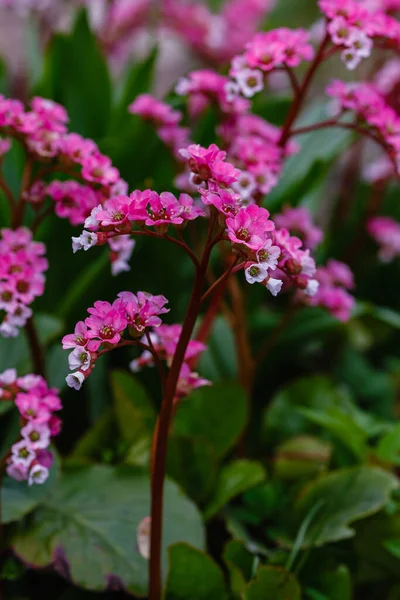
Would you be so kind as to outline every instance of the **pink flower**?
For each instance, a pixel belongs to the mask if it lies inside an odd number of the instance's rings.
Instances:
[[[157,126],[166,125],[175,125],[182,119],[182,114],[178,111],[174,110],[167,104],[158,100],[149,94],[140,94],[128,108],[129,112],[151,121]]]
[[[170,311],[164,306],[168,301],[163,295],[156,296],[143,292],[138,292],[136,295],[131,292],[120,292],[118,295],[119,300],[114,303],[117,307],[124,311],[128,324],[132,326],[137,332],[142,333],[146,328],[153,327],[159,327],[162,322],[159,315]]]
[[[181,217],[185,220],[193,220],[199,217],[205,217],[206,215],[204,211],[201,207],[196,205],[192,197],[185,193],[180,194],[178,202],[182,208]]]
[[[126,196],[117,196],[107,201],[103,210],[98,210],[95,215],[95,217],[102,227],[112,227],[117,229],[117,230],[127,224],[130,229],[130,224],[128,218],[130,202],[130,198]]]
[[[240,172],[229,163],[224,162],[226,156],[225,152],[220,150],[215,144],[211,144],[208,149],[204,148],[199,145],[191,145],[179,152],[188,160],[188,164],[194,176],[194,182],[199,185],[204,181],[211,179],[220,184],[226,185],[230,185],[236,181]]]
[[[274,229],[274,223],[268,219],[269,213],[267,210],[256,205],[250,205],[244,208],[241,208],[234,218],[228,218],[226,221],[228,232],[228,236],[232,242],[243,245],[253,250],[257,250],[264,245],[268,233]]]
[[[120,341],[121,337],[121,332],[127,327],[127,321],[120,311],[111,308],[106,314],[87,317],[85,323],[88,327],[88,334],[89,339],[93,340],[92,348],[95,352],[99,346],[104,342],[114,345]]]
[[[117,169],[111,165],[111,160],[107,157],[98,153],[87,157],[82,162],[83,167],[82,170],[82,176],[87,182],[99,183],[103,185],[113,185],[119,178],[119,173]]]
[[[291,231],[291,233],[302,239],[306,248],[312,249],[320,243],[323,237],[323,232],[313,224],[311,214],[307,208],[303,207],[298,207],[292,208],[287,206],[283,209],[282,213],[274,215],[274,221],[278,227],[287,229]]]
[[[29,440],[23,439],[16,443],[11,447],[12,458],[12,462],[19,465],[23,467],[29,467],[32,462],[35,458],[35,452]]]
[[[400,255],[400,224],[390,217],[378,216],[370,219],[367,226],[368,231],[380,246],[379,257],[382,262],[389,262]]]
[[[181,215],[183,208],[172,193],[167,192],[163,192],[159,195],[154,195],[151,197],[147,206],[148,217],[144,223],[148,226],[156,226],[169,224],[169,223],[177,225],[183,223],[183,219]]]

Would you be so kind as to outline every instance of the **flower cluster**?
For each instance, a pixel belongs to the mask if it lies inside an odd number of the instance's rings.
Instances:
[[[29,203],[39,216],[46,215],[46,211],[41,212],[46,199],[50,198],[54,203],[54,210],[59,217],[68,219],[72,225],[83,224],[94,207],[101,205],[111,196],[127,192],[127,185],[109,158],[101,153],[94,142],[75,133],[68,133],[67,127],[68,115],[64,107],[50,100],[34,96],[31,102],[31,110],[26,110],[20,101],[6,98],[0,94],[0,133],[6,136],[0,143],[0,155],[10,148],[10,139],[13,138],[22,144],[35,165],[43,163],[42,167],[37,169],[28,188],[23,191],[23,200]],[[55,180],[48,184],[44,177],[55,172],[63,173],[73,178],[66,181]],[[120,258],[126,269],[128,256],[126,245]],[[111,255],[115,257],[115,247]],[[114,273],[119,271],[113,267]]]
[[[368,223],[368,231],[378,244],[380,246],[379,257],[383,262],[389,262],[400,255],[400,224],[391,218],[384,216],[380,216],[371,218]]]
[[[311,214],[307,208],[301,206],[293,208],[289,206],[286,206],[281,213],[274,215],[274,222],[278,227],[287,229],[294,235],[298,237],[303,241],[304,247],[312,250],[323,240],[323,231],[314,225]]]
[[[159,234],[165,234],[170,225],[181,228],[189,221],[205,214],[203,210],[195,205],[193,199],[187,194],[181,194],[178,199],[171,193],[167,192],[158,193],[151,190],[140,191],[136,190],[128,196],[116,196],[107,201],[104,206],[100,205],[92,210],[91,215],[85,221],[85,229],[79,237],[72,237],[74,252],[81,249],[87,250],[96,245],[102,245],[116,236],[131,233],[133,225],[136,223],[140,226],[154,227]]]
[[[226,154],[213,143],[208,149],[197,145],[193,145],[181,151],[186,158],[192,174],[192,182],[197,186],[202,200],[218,217],[218,221],[231,244],[234,253],[244,261],[245,275],[249,283],[262,283],[275,297],[279,292],[285,279],[297,288],[304,290],[308,295],[313,295],[316,291],[318,284],[312,277],[315,272],[315,263],[308,250],[302,250],[302,240],[292,236],[285,229],[275,230],[275,223],[269,219],[269,212],[256,204],[243,202],[240,194],[235,192],[234,187],[243,174],[225,160]],[[275,272],[280,274],[279,279],[274,277]]]
[[[61,420],[53,414],[62,408],[61,402],[56,389],[48,387],[46,381],[40,376],[31,374],[21,377],[17,377],[16,369],[9,369],[0,374],[0,401],[10,401],[14,402],[19,411],[21,419],[21,439],[12,445],[10,455],[7,459],[7,472],[9,476],[19,481],[28,480],[29,485],[42,483],[47,479],[54,457],[49,449],[51,438],[59,434],[61,427]]]
[[[207,385],[211,385],[211,382],[199,376],[198,373],[191,370],[191,363],[197,361],[198,357],[207,347],[201,342],[196,340],[190,340],[186,350],[178,381],[175,398],[177,399],[188,395],[194,389]],[[178,324],[172,325],[162,325],[150,334],[152,349],[159,359],[166,362],[167,366],[171,365],[182,330],[182,326]],[[148,350],[144,350],[140,357],[133,360],[130,364],[131,370],[136,373],[146,366],[154,366],[154,354]],[[141,340],[146,343],[146,336]]]
[[[48,265],[47,261],[44,257],[45,247],[42,243],[32,241],[32,233],[27,229],[22,227],[16,230],[6,229],[0,230],[0,310],[4,315],[0,324],[0,334],[4,337],[14,337],[18,335],[19,327],[23,327],[32,313],[29,305],[33,302],[34,298],[43,294],[45,278],[43,274],[47,269]]]
[[[352,309],[355,303],[354,297],[347,292],[354,287],[354,282],[353,275],[349,267],[345,264],[336,260],[330,259],[325,267],[318,267],[315,277],[319,284],[318,289],[314,296],[310,297],[303,296],[303,301],[310,306],[317,306],[326,308],[333,316],[341,321],[347,321],[350,317]]]
[[[62,343],[64,349],[72,349],[68,359],[70,368],[76,371],[66,377],[67,385],[79,390],[85,379],[90,373],[99,355],[121,345],[133,344],[151,328],[159,327],[162,321],[160,315],[169,311],[165,306],[167,302],[166,298],[160,295],[156,296],[143,292],[133,293],[126,291],[119,294],[117,299],[111,304],[105,301],[96,301],[93,307],[88,309],[89,317],[77,323],[73,334],[64,336]],[[125,333],[128,338],[123,338]]]
[[[249,98],[264,88],[264,75],[282,67],[291,68],[296,67],[303,61],[311,61],[314,55],[314,50],[309,42],[310,36],[306,30],[298,29],[279,28],[268,32],[257,33],[246,45],[244,54],[235,56],[231,65],[230,74],[238,91],[244,96]]]
[[[393,17],[385,13],[392,9],[390,3],[380,2],[365,3],[354,0],[319,0],[319,7],[328,20],[328,32],[333,43],[343,48],[342,58],[348,68],[353,69],[357,66],[362,58],[369,56],[373,45],[373,40],[379,42],[380,47],[398,49],[400,42],[400,23]]]
[[[128,107],[128,111],[132,114],[138,115],[144,120],[149,121],[154,127],[159,137],[171,150],[174,156],[179,159],[179,150],[189,144],[189,130],[179,125],[183,117],[182,113],[177,110],[173,110],[168,104],[156,99],[149,94],[142,94],[137,97],[133,103]]]
[[[346,83],[339,80],[334,80],[328,87],[326,92],[329,96],[333,97],[338,104],[340,111],[352,111],[357,115],[358,120],[362,120],[371,136],[386,149],[387,153],[394,163],[398,163],[400,148],[400,118],[396,112],[388,105],[374,84],[370,83]]]
[[[362,60],[370,55],[372,49],[373,43],[371,36],[373,30],[370,25],[370,12],[363,7],[360,3],[352,2],[340,2],[329,0],[320,0],[319,4],[322,11],[327,17],[329,21],[327,28],[331,41],[342,49],[341,58],[349,70],[355,69]]]

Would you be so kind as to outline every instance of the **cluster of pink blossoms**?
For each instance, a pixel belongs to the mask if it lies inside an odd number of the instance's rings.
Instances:
[[[132,114],[136,114],[153,125],[159,137],[171,150],[174,156],[179,159],[179,149],[189,144],[189,129],[178,125],[183,117],[182,113],[178,110],[174,110],[167,104],[154,98],[149,94],[142,94],[137,97],[133,103],[128,107],[128,111]]]
[[[367,226],[370,234],[380,246],[379,257],[383,262],[389,262],[400,255],[400,224],[390,217],[382,216],[370,218]]]
[[[398,10],[398,6],[393,7],[390,3],[382,2],[360,2],[356,0],[319,0],[319,7],[329,21],[328,32],[333,43],[343,48],[342,58],[348,68],[353,69],[358,65],[361,59],[369,56],[374,42],[381,48],[399,49],[400,44],[400,24],[398,20],[386,13],[394,8]]]
[[[276,69],[285,67],[290,68],[296,67],[303,61],[311,61],[314,55],[314,50],[310,43],[310,34],[304,29],[291,29],[282,27],[268,32],[257,33],[246,45],[244,54],[235,56],[231,64],[230,75],[233,80],[233,88],[237,93],[249,98],[264,88],[264,75]]]
[[[298,237],[303,241],[304,247],[312,250],[323,240],[323,232],[321,229],[314,225],[311,214],[307,208],[301,206],[293,208],[289,206],[286,206],[281,213],[274,215],[274,222],[278,227],[287,229],[294,235]]]
[[[43,164],[34,174],[30,188],[24,191],[24,199],[31,204],[35,211],[41,211],[46,198],[50,198],[54,203],[55,212],[59,217],[68,219],[72,225],[83,224],[93,208],[103,203],[111,196],[121,193],[126,193],[127,183],[120,178],[119,171],[112,164],[110,159],[101,153],[94,142],[75,133],[68,133],[67,126],[68,116],[64,107],[50,100],[34,97],[31,102],[31,110],[27,111],[19,100],[7,99],[0,94],[0,133],[7,136],[3,142],[8,143],[4,150],[9,148],[9,141],[12,137],[22,144],[34,163]],[[54,172],[65,173],[79,180],[58,181],[46,182],[43,177]],[[126,245],[123,251],[125,258],[128,254]],[[127,260],[123,260],[123,269],[127,268]]]
[[[284,278],[297,288],[304,290],[306,294],[313,295],[317,290],[318,282],[312,278],[316,270],[315,263],[308,250],[302,249],[302,240],[292,236],[284,229],[276,230],[275,225],[269,218],[269,212],[255,203],[243,204],[240,194],[236,193],[233,188],[240,175],[240,171],[225,161],[226,153],[221,150],[214,143],[207,149],[194,144],[181,151],[186,158],[192,173],[192,181],[197,186],[203,203],[209,206],[218,217],[219,224],[223,227],[235,253],[244,261],[246,279],[250,283],[262,283],[275,297],[282,288]],[[274,277],[278,274],[279,278]]]
[[[196,362],[199,356],[206,348],[205,344],[196,340],[190,340],[185,353],[184,361],[182,365],[178,380],[175,398],[177,399],[189,395],[191,391],[201,386],[211,385],[211,382],[199,376],[197,372],[192,371],[190,365],[191,361]],[[150,333],[150,337],[153,348],[159,359],[165,361],[168,367],[171,365],[182,330],[182,326],[178,324],[172,325],[160,325],[157,330]],[[154,355],[148,350],[144,350],[140,357],[133,360],[130,364],[131,370],[135,373],[147,366],[154,366]],[[146,342],[146,336],[144,336],[141,341]]]
[[[172,360],[181,331],[181,325],[163,325],[160,316],[170,311],[165,306],[168,300],[162,295],[155,296],[144,292],[134,293],[126,291],[118,294],[118,298],[112,304],[104,301],[96,301],[93,307],[88,309],[89,317],[77,323],[74,333],[64,336],[62,343],[64,349],[72,350],[68,357],[70,369],[76,372],[68,375],[66,379],[68,386],[78,390],[90,373],[100,355],[118,347],[134,345],[144,349],[142,356],[131,363],[132,370],[137,371],[144,366],[154,364],[155,355],[159,360],[166,360],[168,367]],[[187,395],[191,389],[210,383],[191,371],[189,365],[185,362],[182,367],[177,394],[178,396]],[[187,361],[199,355],[206,348],[201,342],[191,341],[188,346],[185,357]]]
[[[58,395],[58,389],[48,388],[46,381],[40,376],[32,374],[17,378],[16,369],[9,369],[0,374],[0,402],[7,401],[13,401],[19,410],[21,421],[21,439],[12,445],[10,455],[7,460],[7,472],[9,476],[19,481],[28,480],[29,485],[43,483],[48,477],[53,460],[53,455],[49,449],[51,438],[59,434],[61,427],[61,421],[54,413],[62,408],[61,401]]]
[[[354,287],[354,282],[353,275],[349,267],[345,264],[339,261],[330,259],[325,267],[318,267],[315,277],[319,285],[316,293],[311,297],[303,297],[302,300],[307,304],[311,306],[318,306],[326,308],[337,319],[343,321],[347,321],[350,317],[352,309],[355,303],[354,297],[347,292]]]
[[[6,229],[0,230],[0,310],[4,317],[0,321],[0,335],[4,337],[17,337],[19,329],[25,325],[32,312],[29,306],[35,298],[43,294],[45,278],[43,274],[48,268],[48,261],[44,258],[45,246],[41,243],[32,241],[32,233],[27,229],[22,227],[16,230]]]
[[[364,124],[366,129],[377,142],[384,146],[390,159],[398,166],[400,159],[400,118],[396,112],[387,103],[375,85],[371,83],[346,83],[339,80],[334,80],[327,88],[325,93],[334,98],[338,105],[339,111],[353,111],[359,120],[361,119]]]

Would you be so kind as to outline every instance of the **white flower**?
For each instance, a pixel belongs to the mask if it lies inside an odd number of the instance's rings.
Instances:
[[[50,443],[50,430],[48,426],[44,423],[35,423],[34,421],[30,421],[28,424],[21,429],[21,434],[24,439],[29,443],[31,448],[35,450],[39,449],[43,449],[48,447]]]
[[[260,263],[254,263],[245,269],[245,276],[248,283],[252,284],[256,282],[260,283],[265,280],[268,275],[268,269],[264,264]]]
[[[83,249],[85,251],[92,247],[96,245],[98,240],[98,237],[96,233],[89,232],[84,230],[79,237],[72,237],[72,248],[74,253],[79,250]]]
[[[259,262],[263,264],[266,268],[274,270],[276,267],[281,253],[281,249],[277,246],[272,246],[272,240],[268,239],[265,243],[261,249],[257,251],[257,258]]]
[[[283,281],[270,277],[267,282],[266,285],[267,289],[270,291],[273,296],[277,296],[281,289],[283,284]]]
[[[235,78],[240,89],[242,93],[245,97],[249,98],[253,96],[258,92],[262,91],[264,87],[264,81],[263,74],[260,70],[254,69],[247,69],[240,70],[235,74]]]
[[[226,83],[224,87],[225,95],[227,102],[232,102],[238,97],[239,93],[239,87],[235,82],[231,81],[230,81]]]
[[[10,325],[18,327],[23,327],[26,323],[27,319],[32,316],[32,310],[28,307],[22,304],[19,304],[12,314],[8,313],[8,321]]]
[[[301,259],[301,273],[310,276],[310,277],[314,275],[316,271],[316,267],[314,259],[310,256],[310,251],[306,250],[303,255]]]
[[[36,464],[30,469],[28,477],[28,485],[30,486],[34,484],[40,484],[44,483],[47,479],[49,475],[49,470],[42,465]]]
[[[4,371],[4,372],[0,374],[0,385],[5,385],[3,386],[9,385],[15,382],[17,377],[16,369],[15,368],[11,368]]]
[[[19,332],[18,328],[11,324],[7,321],[3,321],[0,325],[0,336],[5,337],[3,338],[17,337],[19,333]]]
[[[77,372],[69,374],[66,378],[66,382],[68,386],[74,389],[78,390],[80,389],[85,378],[84,374],[80,371],[77,371]]]
[[[178,81],[175,87],[175,91],[178,95],[182,96],[186,96],[189,92],[191,87],[190,81],[187,78],[183,77],[178,80]]]
[[[69,366],[71,370],[78,369],[86,370],[90,367],[91,357],[90,353],[82,347],[75,347],[73,351],[69,354],[68,358]]]
[[[304,291],[305,294],[311,297],[315,295],[317,292],[319,287],[319,283],[318,281],[314,279],[310,279],[307,284],[307,286],[305,290]]]
[[[232,184],[232,188],[241,195],[241,199],[245,200],[251,197],[257,187],[256,181],[253,175],[246,171],[242,171],[237,181]]]
[[[362,59],[362,57],[352,48],[346,48],[341,54],[341,59],[344,63],[346,66],[348,70],[353,70],[358,66]]]
[[[34,459],[35,459],[36,455],[29,441],[23,439],[18,442],[11,447],[12,457],[12,462],[27,467],[31,464]]]
[[[367,36],[363,31],[357,28],[353,28],[347,41],[346,44],[348,46],[356,52],[357,56],[362,58],[366,58],[370,56],[373,45],[372,39]]]
[[[87,217],[84,223],[84,228],[89,229],[92,227],[98,227],[99,222],[98,222],[96,218],[96,214],[100,211],[104,209],[100,203],[98,206],[93,208],[91,212],[89,217]]]

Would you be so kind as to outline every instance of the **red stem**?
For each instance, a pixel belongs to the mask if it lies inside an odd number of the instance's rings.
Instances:
[[[329,34],[327,33],[322,41],[318,50],[314,58],[307,71],[303,81],[295,98],[292,104],[282,129],[281,136],[279,142],[279,146],[283,148],[291,135],[291,128],[296,119],[304,101],[308,89],[316,70],[323,59],[324,52],[326,47],[329,42]]]
[[[46,378],[45,369],[45,364],[43,352],[37,331],[32,316],[27,321],[24,328],[29,346],[34,370],[38,374],[45,378]]]
[[[149,573],[149,593],[148,600],[161,600],[162,584],[161,561],[162,526],[164,482],[165,478],[168,435],[173,412],[173,403],[180,372],[188,345],[200,310],[202,293],[206,278],[207,267],[213,244],[211,240],[210,241],[213,225],[211,220],[208,238],[199,267],[196,271],[194,283],[191,296],[183,324],[181,333],[167,379],[166,385],[157,427],[154,432],[155,438],[153,446],[154,450],[154,456],[151,489],[151,527]]]

